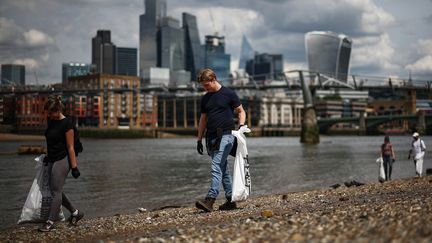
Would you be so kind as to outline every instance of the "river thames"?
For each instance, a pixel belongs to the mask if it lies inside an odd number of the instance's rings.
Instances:
[[[197,154],[195,138],[178,138],[176,139],[82,139],[85,151],[77,157],[82,177],[76,180],[69,175],[64,190],[78,208],[85,212],[86,217],[109,216],[116,214],[136,212],[140,206],[149,210],[166,206],[193,206],[194,201],[205,196],[210,182],[210,160],[208,156]],[[252,197],[273,194],[328,187],[334,184],[352,180],[368,183],[377,183],[378,167],[375,161],[379,154],[379,150],[384,136],[321,136],[321,142],[317,145],[301,145],[298,137],[273,137],[247,138],[252,182]],[[34,155],[0,155],[0,211],[2,215],[0,228],[11,226],[17,222],[35,174],[35,167]],[[411,136],[391,136],[391,142],[393,143],[397,158],[393,171],[393,179],[412,177],[415,173],[413,162],[407,158],[411,142]],[[44,145],[44,141],[0,141],[0,153],[15,151],[22,144]],[[427,151],[424,164],[424,170],[432,167],[431,159]],[[422,137],[427,147],[432,145],[432,137]],[[231,168],[234,159],[229,157]],[[224,199],[222,189],[219,199]]]

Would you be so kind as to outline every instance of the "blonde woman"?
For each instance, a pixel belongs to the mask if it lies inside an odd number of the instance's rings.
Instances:
[[[74,135],[73,124],[71,119],[65,117],[62,112],[64,107],[60,96],[50,96],[43,109],[47,112],[48,125],[45,134],[47,146],[47,155],[44,160],[50,171],[50,189],[53,197],[49,213],[48,219],[44,225],[38,231],[45,232],[51,231],[54,227],[54,223],[58,220],[58,216],[62,205],[70,211],[71,215],[69,219],[70,223],[75,224],[83,218],[84,214],[73,206],[68,197],[63,192],[63,187],[65,183],[65,180],[70,170],[72,170],[72,176],[77,179],[80,175],[77,165],[76,155],[74,149]]]

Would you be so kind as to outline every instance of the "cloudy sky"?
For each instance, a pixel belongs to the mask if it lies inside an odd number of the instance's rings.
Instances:
[[[310,30],[331,31],[348,35],[354,41],[351,62],[351,74],[381,76],[386,77],[393,76],[407,78],[410,71],[414,80],[432,80],[432,4],[432,0],[261,0],[185,0],[179,1],[167,0],[168,15],[180,19],[182,11],[197,15],[199,31],[203,41],[205,35],[217,32],[226,37],[226,49],[232,56],[232,68],[237,69],[242,35],[246,36],[254,49],[259,52],[280,53],[284,54],[285,70],[307,68],[304,44],[304,34]],[[17,63],[26,65],[27,83],[35,83],[35,75],[40,83],[48,83],[61,82],[61,62],[91,62],[91,39],[98,29],[110,29],[113,42],[118,46],[129,47],[138,47],[139,33],[139,15],[144,12],[144,0],[0,0],[0,63]]]

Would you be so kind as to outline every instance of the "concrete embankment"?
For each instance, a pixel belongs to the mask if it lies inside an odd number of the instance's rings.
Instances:
[[[36,230],[39,225],[34,224],[16,226],[0,231],[0,242],[112,242],[192,242],[228,241],[245,242],[285,242],[289,241],[308,242],[344,242],[348,241],[363,242],[432,242],[432,176],[426,177],[397,180],[380,184],[369,184],[357,187],[348,187],[342,186],[336,189],[325,189],[268,196],[254,197],[239,204],[240,209],[231,211],[215,211],[211,213],[203,213],[192,207],[175,208],[153,211],[138,212],[134,214],[87,219],[80,221],[78,226],[69,226],[65,223],[58,223],[56,232],[40,233]]]
[[[36,141],[45,140],[45,137],[42,135],[27,135],[8,133],[0,133],[0,141]]]

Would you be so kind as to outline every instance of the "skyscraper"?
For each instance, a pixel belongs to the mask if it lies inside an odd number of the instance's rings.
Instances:
[[[256,80],[269,80],[274,79],[279,80],[283,74],[283,54],[272,54],[262,53],[260,54],[256,53],[253,59],[246,61],[246,72],[250,75]]]
[[[116,60],[116,74],[120,75],[133,76],[137,76],[137,48],[119,47],[117,47]]]
[[[245,70],[246,68],[246,62],[249,60],[253,59],[255,53],[245,35],[244,34],[242,40],[240,56],[239,65],[238,69],[242,69]]]
[[[316,31],[306,33],[305,38],[306,53],[310,71],[314,71],[339,80],[345,82],[347,82],[352,41],[350,38],[343,34],[337,34],[332,32]]]
[[[182,16],[183,22],[183,26],[185,42],[185,69],[191,73],[191,79],[196,81],[196,76],[199,71],[203,66],[203,57],[202,50],[199,37],[199,33],[197,25],[196,17],[193,15],[187,13],[183,13]]]
[[[222,36],[210,35],[205,36],[204,53],[204,65],[206,68],[210,68],[214,70],[218,78],[223,84],[227,84],[228,82],[230,71],[230,55],[225,53],[225,38]]]
[[[158,49],[157,62],[157,67],[168,68],[174,71],[179,70],[183,70],[185,66],[184,45],[184,31],[180,28],[180,24],[178,20],[171,17],[165,17],[161,19],[160,24],[159,30],[157,33],[157,45]]]
[[[145,14],[140,15],[140,41],[139,45],[140,57],[140,75],[142,78],[144,70],[157,66],[158,57],[157,38],[157,32],[160,25],[160,20],[166,16],[166,0],[145,0]]]
[[[1,84],[4,85],[25,85],[25,67],[24,65],[10,64],[2,64],[1,67]]]
[[[68,79],[69,77],[82,76],[87,75],[91,73],[93,68],[94,68],[94,65],[85,63],[70,62],[72,63],[63,63],[62,66],[62,82],[63,86],[68,84]]]
[[[111,41],[110,34],[110,30],[98,30],[96,36],[92,40],[92,64],[95,64],[96,72],[100,73],[111,74],[115,74],[116,70],[115,63],[116,65],[116,47]]]

